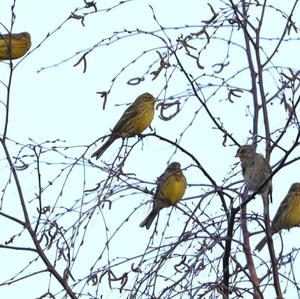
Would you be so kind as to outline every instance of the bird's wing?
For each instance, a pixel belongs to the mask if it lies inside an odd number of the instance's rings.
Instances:
[[[265,158],[260,154],[256,154],[256,162],[258,163],[260,170],[260,171],[264,172],[265,176],[268,177],[272,172],[272,170],[269,164]]]
[[[258,173],[261,177],[261,183],[271,175],[272,171],[272,170],[269,164],[262,154],[256,154],[256,158],[255,158],[257,166]],[[272,203],[272,179],[270,179],[268,183],[265,186],[262,191],[262,196],[265,196],[266,198],[270,197],[269,198]]]
[[[157,184],[156,190],[155,192],[154,199],[158,198],[159,194],[163,188],[163,185],[165,181],[165,173],[164,173],[158,177],[156,182]]]
[[[280,221],[280,217],[282,217],[282,216],[286,211],[288,207],[288,205],[289,199],[291,195],[289,192],[285,197],[283,201],[281,203],[272,221],[272,230],[275,232],[279,231],[282,228],[277,226]]]
[[[135,106],[136,106],[134,102],[132,105],[131,105],[126,109],[121,117],[114,127],[112,131],[112,133],[114,133],[119,134],[124,133],[124,129],[129,122],[138,115],[139,111],[138,110]]]

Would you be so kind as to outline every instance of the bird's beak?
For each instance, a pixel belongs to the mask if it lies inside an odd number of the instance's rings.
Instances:
[[[237,152],[235,156],[236,158],[240,157],[239,153]]]

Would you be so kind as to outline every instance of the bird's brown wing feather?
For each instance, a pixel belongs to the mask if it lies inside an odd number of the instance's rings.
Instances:
[[[133,107],[134,103],[127,108],[119,120],[114,127],[112,131],[112,134],[122,135],[122,133],[127,133],[125,132],[124,131],[125,125],[129,123],[131,120],[137,116],[139,112],[137,108],[136,110],[136,107]]]

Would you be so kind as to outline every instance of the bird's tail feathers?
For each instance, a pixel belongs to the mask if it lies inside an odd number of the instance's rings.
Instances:
[[[267,239],[265,236],[257,245],[255,248],[255,250],[259,251],[263,250],[262,249],[265,245],[267,241]]]
[[[272,189],[271,188],[269,195],[270,201],[272,204],[273,200],[272,193]]]
[[[261,194],[263,199],[263,201],[264,215],[265,219],[268,219],[269,215],[269,193],[267,192],[265,192]]]
[[[94,158],[99,159],[102,155],[107,149],[115,140],[115,138],[111,138],[111,136],[99,149],[92,154],[91,158],[96,157]]]
[[[154,209],[150,212],[150,213],[140,225],[140,227],[146,227],[146,229],[149,229],[152,223],[156,217],[158,213],[158,211]]]

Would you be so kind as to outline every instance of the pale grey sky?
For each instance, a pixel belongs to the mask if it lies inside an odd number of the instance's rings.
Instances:
[[[148,91],[162,100],[164,96],[163,89],[166,83],[162,76],[153,81],[151,76],[147,75],[144,82],[136,86],[126,84],[132,78],[143,75],[147,68],[158,56],[155,51],[144,56],[118,77],[108,99],[106,110],[102,110],[101,98],[95,92],[107,90],[111,86],[111,81],[121,69],[147,49],[164,46],[158,38],[143,35],[123,39],[108,46],[100,46],[87,56],[87,72],[83,73],[83,64],[73,67],[81,55],[70,59],[76,52],[88,49],[101,40],[112,36],[113,32],[136,28],[147,30],[159,29],[153,18],[148,4],[152,5],[162,26],[181,26],[186,25],[198,25],[210,15],[210,10],[206,2],[195,0],[184,1],[174,0],[131,1],[106,13],[100,12],[86,17],[83,28],[79,20],[71,19],[37,48],[40,42],[63,23],[74,9],[83,5],[83,1],[67,0],[38,1],[33,0],[16,0],[16,16],[13,32],[29,31],[32,38],[32,51],[14,71],[11,96],[9,138],[29,144],[29,137],[38,142],[57,139],[66,140],[66,145],[88,145],[108,133],[125,109],[124,105],[132,102],[139,94]],[[152,126],[161,135],[174,141],[187,128],[179,144],[195,155],[220,186],[223,179],[238,160],[234,158],[236,147],[221,147],[222,134],[212,129],[213,125],[195,98],[190,98],[184,105],[178,117],[168,122],[161,120],[156,113]],[[116,196],[111,210],[106,207],[93,217],[84,243],[89,244],[81,249],[80,258],[83,262],[73,269],[74,273],[87,272],[104,246],[107,236],[111,236],[115,230],[145,199],[145,195],[141,193],[124,192],[125,197]],[[163,172],[169,159],[179,161],[184,169],[194,163],[182,153],[176,152],[173,157],[174,147],[150,137],[143,140],[143,147],[139,144],[126,162],[124,171],[153,184],[157,176]],[[138,209],[125,225],[118,231],[110,246],[110,256],[105,255],[99,266],[120,257],[134,256],[144,251],[153,232],[140,229],[138,225],[150,210],[150,196],[149,203]],[[252,118],[245,109],[246,97],[236,98],[234,105],[227,102],[225,93],[218,93],[215,101],[211,102],[210,108],[216,117],[220,117],[226,127],[240,143],[245,143],[250,136]],[[62,182],[45,194],[44,199],[47,203],[58,198],[60,207],[70,207],[83,193],[82,179],[86,175],[85,190],[94,188],[97,183],[106,178],[106,174],[98,169],[88,169],[78,168],[65,187],[62,197],[58,197]],[[0,297],[31,299],[41,294],[48,282],[48,274],[40,280],[32,279],[19,282],[13,287],[0,287]],[[274,179],[274,204],[269,207],[273,216],[292,182],[300,180],[297,163],[278,173]],[[210,50],[201,54],[201,63],[205,66],[204,70],[193,70],[193,77],[211,73],[212,65],[225,58],[224,42],[211,40]],[[36,257],[31,253],[16,252],[12,261],[12,253],[1,251],[0,264],[6,269],[5,278],[11,277],[16,270],[28,264],[27,256]],[[275,60],[298,69],[296,57],[299,43],[296,39],[278,55]],[[180,210],[173,209],[171,217],[172,228],[163,238],[181,233],[187,218]],[[168,89],[167,97],[186,90],[188,83],[181,72],[176,72]],[[189,184],[209,184],[207,180],[199,170],[191,167],[184,171]],[[28,199],[33,198],[38,186],[29,173],[22,176],[22,184]],[[275,105],[271,110],[272,126],[277,127],[284,125],[287,115]],[[0,22],[9,28],[11,20],[10,9],[12,1],[2,0]],[[2,230],[0,245],[15,231],[19,233],[19,229],[6,220],[0,219]],[[15,188],[10,188],[12,202],[4,202],[4,211],[19,214]],[[281,24],[272,24],[273,15],[268,15],[270,25],[265,30],[266,37],[278,36],[282,31]],[[238,49],[233,49],[235,58],[230,61],[230,69],[241,68],[245,61]],[[111,163],[118,152],[121,141],[117,141],[101,159]],[[210,217],[218,216],[220,207],[219,199],[205,210]],[[0,80],[7,82],[10,66],[0,62]],[[45,166],[44,184],[58,173],[58,169]],[[283,236],[291,241],[291,246],[297,246],[298,228]],[[261,212],[262,205],[258,198],[249,204],[248,211]],[[193,29],[169,31],[169,36],[175,41],[180,34],[189,34]],[[232,79],[229,83],[249,87],[241,78],[247,78],[247,68],[241,77]],[[103,10],[120,1],[96,1],[98,8]],[[162,211],[158,226],[164,227],[170,211]],[[185,199],[201,192],[198,186],[187,189]],[[111,291],[106,284],[108,298],[123,298],[117,290]],[[191,209],[195,207],[199,199],[194,198],[183,203]],[[51,162],[62,162],[63,158],[58,155],[48,155]],[[265,81],[270,90],[276,87],[270,75]],[[281,153],[275,151],[270,164],[277,162]],[[182,56],[186,64],[194,67],[194,60]],[[109,232],[105,232],[101,212],[110,228]],[[6,89],[0,85],[1,100],[6,97]],[[188,127],[196,109],[200,109],[191,127]],[[18,148],[11,143],[10,148],[13,155],[17,155]],[[82,154],[84,148],[74,149],[74,157]],[[220,82],[217,78],[203,77],[204,81]],[[213,92],[214,88],[203,90],[207,98]],[[30,205],[33,215],[37,206],[34,201]],[[117,275],[129,269],[121,266],[118,270]],[[64,225],[68,226],[68,219],[59,219]],[[153,239],[160,243],[161,234]],[[87,157],[97,148],[92,147],[88,153]],[[230,36],[230,32],[224,32],[223,38]],[[0,284],[4,278],[4,273],[0,274]],[[16,242],[21,246],[23,236]],[[36,264],[37,269],[44,269],[40,264]],[[0,174],[8,171],[7,165]],[[1,105],[0,112],[2,117],[4,110]],[[258,149],[263,153],[263,143]],[[262,251],[261,256],[267,255],[267,251]],[[103,161],[94,162],[103,166]],[[287,137],[286,144],[292,143]],[[222,1],[212,1],[220,5]],[[0,27],[0,33],[6,31]]]

